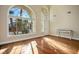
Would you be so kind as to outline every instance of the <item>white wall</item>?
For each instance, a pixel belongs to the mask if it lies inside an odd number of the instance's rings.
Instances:
[[[36,26],[37,28],[36,29],[38,33],[40,33],[42,29],[41,22],[41,10],[43,7],[46,11],[47,9],[47,16],[45,20],[45,34],[48,35],[49,31],[49,15],[50,17],[49,12],[48,6],[40,5],[42,6],[36,5],[32,6],[30,6],[35,12],[37,21],[36,19],[36,22],[37,25]]]
[[[36,37],[41,36],[47,35],[48,32],[47,33],[43,32],[42,34],[41,27],[42,27],[41,24],[41,8],[45,7],[48,8],[45,6],[28,6],[34,11],[35,15],[36,15],[34,20],[36,20],[36,26],[35,24],[36,32],[30,34],[22,35],[15,36],[11,37],[8,36],[8,17],[7,19],[8,15],[8,11],[11,6],[9,5],[1,5],[0,8],[0,44],[3,44],[17,41],[22,40],[23,40]],[[44,30],[49,31],[50,30],[46,29]],[[46,21],[47,23],[46,24],[50,22]],[[49,27],[47,26],[46,26],[47,28]]]
[[[0,10],[1,12],[1,8]],[[1,35],[0,36],[1,39]],[[0,14],[0,16],[1,16],[1,15]],[[1,20],[1,19],[0,18],[0,20]],[[1,21],[0,23],[1,24]],[[0,26],[1,28],[1,25]],[[1,29],[0,30],[1,31]],[[1,32],[0,33],[1,34]]]
[[[8,35],[7,31],[8,33],[8,26],[7,22],[8,24],[7,19],[7,12],[10,6],[11,7],[10,5],[1,5],[0,8],[0,44],[8,43],[17,41],[22,40],[23,40],[36,37],[41,36],[48,35],[48,34],[52,35],[56,35],[54,36],[59,35],[57,33],[57,29],[64,29],[73,30],[74,32],[73,38],[76,39],[78,39],[79,41],[79,6],[62,6],[58,5],[60,6],[55,5],[57,6],[53,5],[55,6],[50,6],[50,14],[49,11],[48,6],[42,6],[44,5],[38,6],[40,5],[36,5],[30,6],[32,5],[29,6],[34,12],[36,16],[35,17],[36,23],[35,28],[36,26],[36,32],[28,35],[29,34],[19,36],[15,37],[17,36],[11,37],[6,36]],[[46,8],[48,11],[47,15],[47,19],[45,21],[45,32],[42,32],[41,29],[42,28],[41,23],[41,8]],[[66,13],[69,11],[71,11],[71,14]],[[50,18],[50,23],[49,21]]]
[[[7,38],[6,34],[7,36],[7,11],[6,13],[7,9],[8,6],[2,6],[4,5],[0,6],[0,23],[1,21],[0,26],[0,37],[1,35],[0,39],[1,41],[7,39],[6,36]]]
[[[50,7],[50,34],[52,35],[56,35],[54,36],[59,35],[57,33],[57,29],[62,29],[73,30],[74,32],[73,39],[78,39],[79,41],[79,6],[73,6],[75,5],[71,6],[73,5],[69,6],[64,5],[66,6],[59,6],[57,5],[55,6],[56,5]],[[71,14],[69,14],[66,12],[71,11]]]

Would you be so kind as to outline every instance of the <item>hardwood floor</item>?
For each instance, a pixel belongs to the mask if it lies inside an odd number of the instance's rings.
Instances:
[[[71,40],[64,38],[57,37],[53,36],[46,36],[37,38],[33,39],[30,39],[18,42],[8,44],[0,46],[0,54],[78,54],[79,52],[79,41],[77,40]]]

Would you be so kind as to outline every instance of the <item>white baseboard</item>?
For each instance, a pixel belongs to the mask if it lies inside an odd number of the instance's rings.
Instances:
[[[10,40],[4,41],[0,41],[0,45],[11,43],[23,40],[25,40],[38,37],[45,36],[45,34],[38,33],[40,34],[35,34],[32,36],[31,36],[21,39],[17,40],[19,39],[15,40],[11,40],[9,41]]]
[[[73,37],[72,38],[72,39],[77,40],[79,40],[79,38]],[[57,36],[59,35],[49,34],[52,36]],[[61,36],[64,38],[68,38],[71,39],[69,37],[65,37]],[[61,37],[60,35],[59,37]]]
[[[24,40],[30,39],[33,38],[44,36],[49,34],[42,33],[38,33],[40,34],[35,34],[32,36],[31,36],[21,39],[17,40],[19,39],[13,40],[0,41],[0,45],[6,44],[19,41]],[[79,38],[72,37],[72,39],[77,40],[79,40]],[[55,36],[59,36],[57,35],[50,34],[48,35]],[[63,38],[67,38],[69,37],[65,37]]]

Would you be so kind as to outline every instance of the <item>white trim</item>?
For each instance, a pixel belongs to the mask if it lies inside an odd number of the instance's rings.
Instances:
[[[30,35],[35,33],[33,32],[31,32],[26,34],[22,34],[18,35],[20,34],[16,35],[8,35],[8,37],[17,36],[26,35]]]
[[[70,39],[69,35],[67,38],[67,36],[65,37],[57,35],[51,34],[49,35],[54,36],[66,38]],[[74,40],[79,40],[79,38],[73,37],[71,38]]]
[[[0,45],[11,43],[19,41],[21,41],[29,39],[35,38],[43,36],[45,36],[45,34],[44,33],[40,33],[38,34],[35,33],[31,34],[33,36],[29,36],[31,35],[27,36],[27,37],[22,39],[22,38],[18,40],[19,39],[13,40],[9,40],[0,42]]]

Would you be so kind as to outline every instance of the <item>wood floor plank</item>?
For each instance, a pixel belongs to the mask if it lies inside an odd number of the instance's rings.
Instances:
[[[70,40],[66,38],[64,38],[53,36],[43,36],[45,37],[40,37],[36,38],[23,41],[12,43],[0,46],[0,54],[79,54],[79,41],[77,40],[72,40],[74,39]]]
[[[39,54],[36,41],[32,41],[31,44],[32,50],[34,55],[35,54]]]

